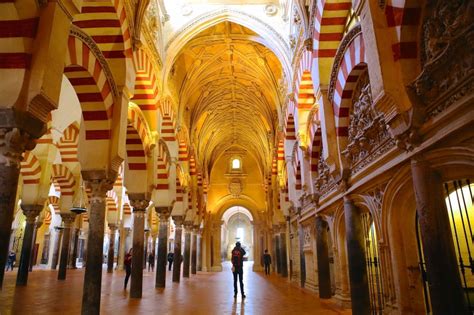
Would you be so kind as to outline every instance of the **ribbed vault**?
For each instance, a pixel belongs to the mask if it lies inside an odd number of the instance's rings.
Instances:
[[[243,147],[259,160],[261,171],[270,170],[275,131],[278,127],[278,108],[280,104],[278,84],[282,74],[281,64],[273,52],[261,44],[263,40],[259,35],[240,25],[230,22],[222,22],[200,33],[187,43],[177,58],[173,68],[171,81],[179,95],[179,114],[190,130],[192,143],[199,165],[209,173],[216,159],[225,151],[233,146]]]

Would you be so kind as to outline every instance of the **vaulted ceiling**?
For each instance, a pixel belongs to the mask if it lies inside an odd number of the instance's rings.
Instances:
[[[281,64],[273,52],[261,44],[263,40],[259,35],[244,27],[231,22],[222,22],[201,32],[189,41],[178,56],[171,72],[171,81],[179,96],[179,114],[190,132],[190,137],[198,162],[204,171],[210,172],[213,164],[220,155],[231,147],[241,147],[254,156],[259,162],[262,172],[271,168],[274,139],[278,126],[278,107],[281,106],[278,83],[282,75]]]

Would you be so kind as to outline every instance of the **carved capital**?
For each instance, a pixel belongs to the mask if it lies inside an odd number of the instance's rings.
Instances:
[[[109,230],[110,228],[111,233],[115,233],[116,229],[117,231],[118,226],[115,224],[108,224]]]
[[[143,212],[146,210],[150,203],[150,201],[151,200],[143,198],[145,199],[130,199],[130,204],[132,207],[134,212],[140,211]]]
[[[155,205],[155,210],[156,212],[159,216],[160,220],[168,220],[170,216],[171,212],[171,207],[156,207]]]
[[[181,227],[183,225],[184,221],[184,216],[172,216],[172,218],[176,226],[177,227]]]
[[[75,219],[76,215],[77,214],[71,213],[62,213],[60,214],[65,228],[70,228]]]
[[[0,128],[0,164],[8,166],[20,167],[20,163],[22,159],[21,155],[25,151],[34,149],[35,143],[31,136],[27,133],[17,128]]]
[[[104,202],[106,195],[107,191],[111,190],[113,187],[113,181],[109,179],[105,178],[101,178],[97,179],[85,179],[85,183],[87,188],[91,189],[90,196],[90,203],[100,203]]]
[[[22,203],[21,208],[22,210],[24,215],[26,216],[26,222],[29,224],[34,224],[36,219],[41,212],[43,208],[43,205],[23,205]]]

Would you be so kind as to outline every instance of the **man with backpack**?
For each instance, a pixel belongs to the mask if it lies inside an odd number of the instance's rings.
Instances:
[[[243,274],[243,258],[246,254],[245,250],[241,247],[241,243],[240,242],[236,242],[236,244],[234,248],[231,253],[232,270],[233,274],[234,284],[234,298],[237,298],[237,277],[239,277],[240,287],[241,294],[243,299],[246,298],[245,293],[244,295]]]

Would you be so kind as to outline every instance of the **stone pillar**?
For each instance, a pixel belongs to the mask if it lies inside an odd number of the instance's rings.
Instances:
[[[33,236],[32,245],[32,250],[30,256],[29,271],[31,272],[33,268],[34,260],[34,251],[37,235],[38,229],[42,226],[43,222],[37,221],[35,223]]]
[[[54,228],[57,232],[57,237],[55,240],[55,245],[54,243],[52,262],[51,269],[56,269],[58,264],[60,251],[61,243],[63,232],[64,227],[60,226],[58,226]]]
[[[197,272],[197,233],[199,228],[198,226],[194,226],[192,235],[191,250],[191,274],[196,274]]]
[[[280,246],[281,266],[281,276],[284,277],[288,277],[288,271],[287,254],[286,237],[285,228],[285,224],[282,224],[281,229],[279,230],[284,231],[280,233]]]
[[[20,166],[21,154],[26,150],[32,150],[35,144],[27,133],[17,128],[11,126],[16,125],[15,120],[10,109],[2,109],[0,112],[2,119],[0,122],[0,288],[2,287],[9,247],[11,228],[15,206],[20,170]]]
[[[76,215],[73,213],[61,213],[62,220],[64,224],[63,237],[62,235],[61,251],[60,262],[58,274],[58,280],[66,280],[66,273],[68,261],[70,241],[71,227]]]
[[[316,220],[316,247],[317,259],[318,273],[319,295],[320,299],[321,298],[327,299],[332,297],[331,290],[330,265],[329,259],[328,238],[327,232],[328,226],[327,222],[323,220],[323,218],[317,215]]]
[[[68,267],[71,269],[77,269],[76,263],[77,257],[78,246],[79,240],[80,229],[79,228],[75,228],[77,229],[74,229],[72,247],[73,247],[72,250]]]
[[[279,234],[275,234],[274,239],[275,253],[277,272],[279,274],[281,274],[281,262],[280,247],[280,243],[279,238],[280,238]]]
[[[189,278],[190,272],[190,264],[191,244],[191,234],[192,224],[188,222],[186,223],[185,224],[185,242],[184,251],[183,272],[183,277]]]
[[[119,250],[118,257],[117,268],[120,270],[124,270],[124,261],[126,245],[126,240],[129,232],[129,228],[123,227],[123,222],[121,223],[120,232]]]
[[[173,216],[173,218],[175,225],[176,231],[175,229],[174,250],[173,275],[172,282],[180,282],[181,263],[182,259],[181,250],[182,228],[183,220],[184,222],[184,217],[182,216]]]
[[[108,258],[107,265],[107,272],[112,274],[113,270],[114,263],[115,243],[115,236],[117,228],[118,227],[114,224],[109,224],[110,233],[109,240],[109,246],[107,258]]]
[[[202,271],[202,231],[200,228],[197,233],[197,239],[196,248],[197,254],[196,252],[197,258],[197,264],[196,262],[197,267],[197,271]]]
[[[27,284],[31,251],[32,253],[32,245],[33,237],[35,226],[35,221],[37,217],[43,209],[43,205],[23,205],[22,203],[21,207],[26,218],[26,223],[22,246],[20,262],[18,270],[16,285],[19,286],[23,286]]]
[[[429,282],[429,291],[433,314],[468,314],[464,292],[461,283],[460,275],[458,269],[452,234],[442,186],[443,182],[440,174],[431,168],[428,162],[424,161],[412,160],[411,166],[418,218],[423,246],[423,250]]]
[[[106,207],[106,192],[113,188],[113,184],[114,180],[104,179],[96,179],[92,177],[97,174],[83,174],[86,184],[91,190],[90,197],[89,226],[87,242],[87,260],[85,272],[83,288],[82,311],[82,315],[96,315],[100,314],[101,286],[102,274],[103,253],[104,231],[104,226]],[[87,179],[90,175],[93,179]]]
[[[156,269],[156,277],[155,288],[164,288],[166,285],[166,279],[167,257],[168,234],[169,222],[169,207],[154,207],[159,216],[159,224],[158,247]]]
[[[369,290],[365,254],[365,249],[364,236],[362,224],[362,219],[360,211],[351,200],[346,197],[344,199],[344,208],[346,232],[347,251],[349,270],[350,289],[352,305],[352,311],[354,315],[364,315],[370,313],[370,305]]]
[[[300,283],[301,287],[305,287],[306,277],[306,264],[304,250],[304,232],[303,227],[299,222],[298,227],[298,243],[299,247],[300,263]]]
[[[143,275],[144,253],[144,222],[146,209],[150,201],[144,198],[142,199],[130,199],[130,203],[133,208],[133,214],[134,218],[133,223],[133,241],[132,264],[130,298],[142,298]]]

